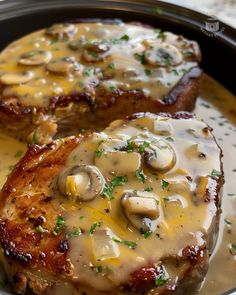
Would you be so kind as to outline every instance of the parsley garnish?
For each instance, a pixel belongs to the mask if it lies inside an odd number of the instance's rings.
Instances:
[[[151,187],[146,187],[144,190],[144,191],[149,192],[153,191],[153,188]]]
[[[14,156],[16,158],[21,158],[23,154],[23,151],[19,150],[19,152],[18,150]]]
[[[103,196],[110,200],[113,198],[112,196],[113,190],[114,192],[115,187],[120,186],[127,182],[128,181],[128,177],[126,176],[117,176],[110,182],[105,184],[104,188],[102,192],[102,196]]]
[[[127,148],[127,152],[132,152],[135,148],[135,143],[130,141],[131,140],[127,140],[127,146],[126,150]]]
[[[104,270],[103,269],[102,265],[98,265],[95,269],[96,273],[100,273]]]
[[[46,232],[45,231],[45,229],[41,226],[37,226],[39,227],[36,227],[37,232],[42,233]]]
[[[163,275],[160,276],[155,279],[155,286],[159,287],[164,285],[167,281],[168,279]]]
[[[231,225],[231,222],[227,219],[225,218],[224,220],[227,225]]]
[[[93,224],[92,224],[89,231],[90,235],[94,235],[93,234],[97,228],[101,226],[101,222],[97,222]]]
[[[221,171],[220,171],[213,169],[211,173],[211,176],[218,176],[216,177],[221,176]]]
[[[146,239],[151,236],[152,232],[153,231],[147,231],[142,234],[145,239]]]
[[[163,179],[161,181],[161,188],[164,189],[168,187],[169,186],[169,182],[168,182]]]
[[[87,69],[83,71],[83,76],[86,77],[90,77],[93,73],[93,69]]]
[[[123,35],[120,39],[120,40],[129,41],[130,38],[129,37],[126,33],[125,35]]]
[[[135,249],[137,245],[138,244],[132,241],[127,240],[123,240],[123,241],[115,237],[112,237],[112,240],[117,243],[122,243],[127,246],[131,249]]]
[[[164,139],[170,142],[174,142],[174,139],[171,137],[167,137]]]
[[[127,245],[130,249],[135,249],[137,245],[138,244],[132,241],[125,240],[124,239],[123,244]]]
[[[52,234],[55,236],[57,236],[58,232],[64,227],[65,223],[65,221],[63,217],[62,216],[58,216],[57,218],[56,225],[52,231]]]
[[[66,235],[66,238],[69,239],[80,236],[82,233],[81,229],[79,227],[74,230],[70,232]]]
[[[96,149],[95,152],[96,157],[101,157],[104,153],[104,149]]]
[[[115,69],[115,64],[114,63],[110,63],[106,66],[110,69]]]
[[[146,75],[148,76],[152,75],[153,71],[153,69],[147,68],[145,70]]]
[[[137,179],[143,183],[144,183],[146,178],[145,177],[143,173],[140,169],[138,169],[135,171],[135,175]]]
[[[144,143],[139,146],[139,151],[142,155],[145,151],[145,149],[151,144],[148,142],[144,141]]]
[[[234,255],[236,255],[236,244],[231,244],[230,247],[231,253]]]
[[[138,61],[142,64],[146,64],[146,62],[144,54],[136,53],[134,55],[137,61]]]

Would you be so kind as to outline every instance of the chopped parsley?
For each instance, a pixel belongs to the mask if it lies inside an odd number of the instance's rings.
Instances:
[[[131,249],[135,249],[137,245],[138,244],[132,241],[124,240],[123,243],[124,244],[130,248]]]
[[[146,64],[146,62],[144,54],[136,53],[135,52],[134,56],[136,59],[138,61],[142,64]]]
[[[129,140],[127,140],[127,147],[126,148],[127,152],[133,152],[136,146],[134,142],[132,142]]]
[[[168,182],[163,179],[161,181],[161,188],[164,189],[168,187],[169,186],[169,182]]]
[[[127,246],[131,249],[135,249],[137,245],[138,244],[132,241],[127,240],[123,240],[123,241],[115,237],[112,237],[112,240],[117,243],[121,243]]]
[[[149,147],[150,143],[145,141],[144,142],[144,143],[139,146],[139,151],[142,155],[144,153],[146,148]]]
[[[146,192],[150,192],[153,191],[153,188],[151,187],[147,187],[143,190]]]
[[[79,227],[70,232],[66,235],[66,238],[69,239],[80,236],[82,233],[82,231]]]
[[[14,165],[10,165],[9,167],[9,171],[12,172],[13,171],[15,166]]]
[[[96,157],[101,157],[104,153],[104,149],[96,149],[95,152]]]
[[[128,177],[126,176],[117,176],[110,182],[106,183],[102,192],[102,196],[105,197],[110,200],[114,198],[113,197],[112,195],[115,188],[115,187],[120,186],[127,182],[128,181]]]
[[[174,139],[171,137],[167,137],[164,139],[170,142],[174,142]]]
[[[57,236],[58,232],[65,226],[65,221],[63,217],[62,216],[58,216],[57,218],[56,225],[52,231],[52,234],[55,236]]]
[[[116,67],[114,63],[110,63],[106,66],[110,69],[113,69],[113,71]]]
[[[146,178],[145,177],[143,173],[140,169],[138,169],[135,171],[135,175],[137,179],[143,183],[144,183]]]
[[[164,285],[167,281],[168,279],[163,275],[159,276],[155,279],[155,286],[159,287]]]
[[[93,224],[92,224],[89,231],[90,235],[93,235],[96,229],[100,227],[101,226],[101,222],[97,222]]]
[[[36,226],[36,231],[40,233],[44,233],[45,231],[45,230],[41,225],[37,227]]]
[[[145,239],[146,239],[150,237],[152,235],[152,231],[147,231],[143,233],[142,234]]]
[[[227,219],[225,218],[224,220],[227,225],[231,225],[231,222]]]
[[[83,71],[83,76],[86,77],[90,77],[93,73],[93,69],[87,69]]]
[[[216,177],[223,175],[220,173],[222,172],[214,169],[213,169],[211,173],[211,176],[218,176]]]
[[[23,154],[23,151],[19,150],[18,150],[14,156],[16,158],[21,158]]]
[[[230,244],[230,250],[233,255],[236,255],[236,244]]]
[[[109,86],[109,90],[111,91],[115,91],[116,89],[116,87],[114,86]]]
[[[126,34],[124,35],[119,39],[125,41],[129,41],[130,37]]]
[[[145,70],[146,75],[149,76],[153,74],[153,69],[147,68]]]
[[[95,268],[96,273],[100,273],[104,270],[103,269],[102,265],[99,265],[96,267]]]

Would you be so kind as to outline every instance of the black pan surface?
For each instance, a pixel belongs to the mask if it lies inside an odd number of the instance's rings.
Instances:
[[[81,0],[22,0],[20,1],[12,0],[5,2],[0,2],[0,49],[2,49],[10,42],[34,30],[45,27],[56,22],[66,21],[78,18],[119,18],[125,21],[139,21],[150,24],[156,27],[182,34],[189,38],[197,40],[201,47],[203,55],[202,66],[205,71],[223,84],[233,92],[236,93],[235,73],[236,65],[235,53],[236,51],[236,30],[219,21],[219,30],[216,36],[210,36],[206,32],[204,28],[209,17],[200,13],[178,6],[171,4],[153,0],[141,0],[137,1],[129,0],[91,0],[87,1]]]

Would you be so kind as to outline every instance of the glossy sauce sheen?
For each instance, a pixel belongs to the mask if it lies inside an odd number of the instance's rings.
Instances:
[[[207,279],[201,290],[198,294],[205,295],[215,295],[230,288],[235,287],[235,272],[236,262],[229,248],[230,244],[236,242],[236,220],[235,216],[236,198],[236,193],[234,180],[236,173],[235,167],[232,159],[236,157],[236,148],[235,144],[236,124],[235,114],[236,110],[234,97],[220,86],[209,78],[205,80],[201,94],[203,99],[199,99],[196,108],[196,112],[199,118],[203,118],[207,122],[214,128],[214,133],[220,145],[225,152],[224,165],[226,184],[224,189],[223,208],[220,237],[224,236],[222,244],[219,238],[219,244],[212,259]],[[5,180],[5,175],[9,173],[9,169],[8,160],[5,156],[6,152],[11,158],[12,163],[16,162],[19,149],[23,151],[25,146],[17,142],[13,143],[15,141],[4,136],[0,138],[1,142],[1,158],[3,166],[0,172],[2,172],[2,184]],[[125,233],[121,232],[124,220],[118,225],[110,221],[108,223],[120,238],[125,237]],[[131,250],[123,245],[120,248],[121,260],[129,257],[131,262],[133,258]],[[175,233],[164,226],[161,234],[165,235],[167,240],[176,239]],[[178,218],[174,221],[174,214],[170,214],[165,221],[166,226],[173,224],[171,222],[181,222]],[[69,291],[66,286],[60,287],[56,290],[56,294],[64,294]],[[205,171],[203,166],[196,165],[198,170],[192,173],[206,173],[208,174],[212,171]],[[176,251],[178,247],[181,247],[181,240],[177,244],[171,244],[172,251]],[[175,211],[178,207],[177,216],[183,210],[179,204],[169,203],[175,206]],[[137,236],[134,232],[129,232],[129,240],[136,240]],[[148,253],[141,246],[141,257],[147,257]],[[191,205],[186,195],[185,197],[190,210],[194,211],[195,207]],[[72,154],[68,163],[81,160],[76,158]],[[67,218],[73,226],[75,222],[72,214]],[[134,181],[138,188],[142,189],[144,184]],[[179,162],[183,169],[186,162],[179,158]],[[219,163],[214,163],[212,167],[219,171]],[[168,175],[163,176],[167,181],[169,177],[175,179],[174,175]],[[167,192],[164,191],[159,193],[162,199]],[[192,224],[191,228],[200,226],[197,222]],[[151,241],[155,238],[151,236],[145,242]],[[157,183],[158,188],[154,188],[154,190],[160,190],[160,183]],[[181,233],[188,232],[187,226]],[[90,214],[91,210],[87,208],[86,214]],[[142,261],[135,261],[135,264],[142,264]],[[121,188],[120,186],[114,193],[118,193]],[[120,267],[114,262],[114,268]],[[94,221],[97,221],[97,217],[95,212]],[[194,241],[201,244],[201,239]],[[13,148],[10,153],[9,144]],[[112,134],[112,129],[106,133]],[[186,138],[192,138],[187,133]],[[112,204],[110,210],[115,210]],[[119,275],[116,279],[123,279]],[[174,130],[178,130],[178,126],[176,126]],[[4,142],[8,148],[4,148]],[[163,253],[157,252],[157,256]],[[121,189],[125,189],[125,184]],[[104,281],[104,286],[108,283]],[[129,133],[134,131],[132,128]],[[114,200],[110,201],[113,205]],[[161,252],[166,250],[162,248]],[[73,253],[70,259],[73,259]],[[227,224],[224,219],[228,220]],[[224,268],[224,272],[220,271]],[[83,161],[84,157],[80,159]],[[98,216],[102,219],[104,217]],[[223,112],[221,113],[218,108]],[[172,210],[170,206],[169,210]]]
[[[155,99],[162,99],[173,87],[189,69],[197,65],[193,43],[181,37],[168,32],[163,32],[151,28],[125,24],[113,25],[94,23],[72,25],[71,33],[67,34],[51,35],[53,27],[33,33],[9,45],[0,55],[0,82],[4,86],[3,97],[17,96],[22,106],[48,107],[50,98],[59,95],[64,95],[83,92],[88,93],[93,100],[95,96],[95,88],[99,86],[109,91],[113,91],[118,88],[126,90],[143,89],[144,94]],[[160,57],[153,54],[161,46],[159,51]],[[23,80],[19,83],[18,77]]]

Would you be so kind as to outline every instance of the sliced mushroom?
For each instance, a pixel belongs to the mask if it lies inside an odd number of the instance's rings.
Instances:
[[[82,58],[87,62],[96,62],[104,60],[108,55],[109,54],[110,46],[106,44],[94,43],[90,44],[86,44],[83,49]]]
[[[175,66],[181,63],[183,59],[183,57],[180,51],[174,46],[170,44],[157,42],[155,43],[150,44],[149,48],[145,51],[145,58],[150,65],[157,66],[162,66],[166,67],[167,66]]]
[[[104,229],[99,229],[95,231],[91,237],[93,248],[93,253],[96,260],[105,260],[109,259],[116,258],[118,257],[120,253],[119,248],[116,242],[113,241],[114,233],[108,228]]]
[[[61,172],[58,179],[58,186],[61,193],[66,196],[72,201],[89,201],[94,199],[102,192],[105,182],[104,178],[100,172],[95,166],[89,165],[79,165],[70,167]]]
[[[174,165],[176,161],[176,158],[175,153],[172,147],[167,143],[162,140],[159,139],[155,144],[150,144],[148,148],[145,149],[145,155],[144,153],[145,161],[146,165],[150,168],[154,170],[161,171],[166,171],[171,169]]]
[[[135,152],[128,153],[127,151],[124,151],[127,145],[126,141],[116,140],[108,140],[103,142],[99,145],[98,150],[102,151],[102,155],[98,157],[95,154],[95,165],[100,168],[104,175],[108,178],[115,173],[119,175],[124,175],[133,174],[136,170],[140,168],[141,164],[141,156],[139,153]]]
[[[159,135],[171,135],[172,133],[172,127],[170,123],[164,120],[155,120],[154,123],[154,127],[153,125],[154,131],[155,133]]]
[[[53,60],[49,63],[47,65],[47,70],[51,73],[58,75],[66,75],[68,74],[75,69],[78,69],[78,65],[79,66],[76,62],[74,58],[70,57],[66,57],[66,58],[59,59],[57,60]]]
[[[22,55],[21,56],[19,62],[20,64],[30,66],[36,66],[44,64],[49,62],[52,56],[51,52],[47,51],[39,50],[35,50],[37,51],[33,51],[27,52]]]
[[[34,75],[33,72],[29,71],[21,73],[7,73],[3,74],[0,78],[1,83],[5,84],[6,85],[15,85],[22,84],[26,83],[32,79],[33,79]]]
[[[124,213],[126,217],[129,221],[137,230],[145,232],[148,231],[154,231],[157,225],[156,221],[160,214],[158,205],[159,201],[155,197],[155,195],[150,193],[150,197],[147,197],[147,193],[140,193],[140,196],[130,192],[123,193],[121,200],[121,205],[123,209]]]
[[[52,26],[46,30],[46,34],[51,36],[57,40],[62,40],[66,38],[67,39],[74,35],[75,34],[77,30],[75,25],[74,24],[66,23],[64,24],[56,24]]]

